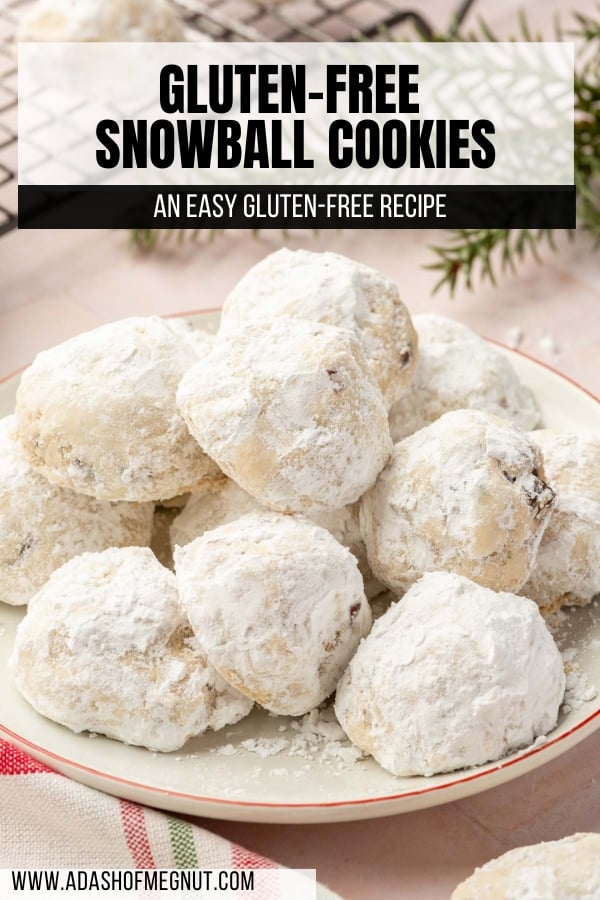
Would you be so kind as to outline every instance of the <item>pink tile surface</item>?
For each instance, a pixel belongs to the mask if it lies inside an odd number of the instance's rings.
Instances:
[[[363,900],[368,897],[384,900],[447,900],[455,886],[478,866],[513,847],[545,840],[554,840],[576,831],[600,831],[600,781],[598,777],[598,759],[600,755],[600,733],[596,733],[562,757],[529,774],[500,787],[455,803],[394,817],[343,824],[299,826],[259,825],[197,820],[218,833],[271,855],[289,866],[316,866],[318,878],[348,900]]]

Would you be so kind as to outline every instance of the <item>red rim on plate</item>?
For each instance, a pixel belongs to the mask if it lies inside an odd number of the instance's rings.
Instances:
[[[501,771],[526,760],[567,738],[600,716],[600,710],[598,710],[568,731],[503,763],[494,764],[489,768],[437,785],[390,795],[349,800],[312,803],[275,803],[255,801],[231,800],[165,789],[130,780],[95,769],[62,757],[31,742],[0,725],[0,732],[41,755],[45,761],[49,758],[112,783],[116,783],[143,790],[159,795],[191,800],[195,802],[238,807],[276,809],[311,809],[349,807],[390,802],[416,796],[432,793],[438,790],[451,788],[461,784],[469,783],[494,772]]]

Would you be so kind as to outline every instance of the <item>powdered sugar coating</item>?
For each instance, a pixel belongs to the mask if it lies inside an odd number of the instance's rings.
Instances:
[[[178,41],[183,39],[182,25],[172,5],[166,0],[39,0],[27,9],[18,26],[17,40],[22,41]]]
[[[103,501],[97,500],[51,484],[31,467],[25,459],[16,437],[15,416],[10,416],[0,420],[0,600],[11,605],[25,605],[48,579],[53,571],[71,558],[87,551],[99,551],[115,546],[148,545],[151,537],[153,505]]]
[[[371,567],[377,577],[395,591],[405,590],[425,572],[444,570],[456,572],[495,590],[519,590],[529,577],[554,498],[551,488],[546,484],[541,452],[529,437],[511,424],[488,413],[471,410],[461,410],[445,414],[435,422],[395,445],[391,459],[380,475],[375,485],[361,500],[360,523]]]
[[[385,590],[385,586],[380,583],[373,573],[368,563],[366,547],[362,538],[359,523],[359,504],[355,503],[336,510],[317,513],[310,517],[316,524],[330,532],[335,539],[348,548],[357,561],[359,570],[363,578],[364,589],[367,598],[374,598]]]
[[[228,477],[223,475],[189,497],[182,511],[173,522],[170,528],[170,537],[171,547],[187,545],[207,531],[236,520],[245,514],[263,509],[258,501]]]
[[[309,514],[336,509],[356,501],[374,481],[387,460],[392,447],[383,399],[367,368],[367,364],[355,335],[345,330],[299,319],[279,318],[269,325],[252,326],[219,340],[210,354],[191,368],[183,378],[177,393],[177,403],[194,437],[222,470],[262,504],[279,511]]]
[[[534,428],[540,423],[540,414],[531,391],[520,380],[509,360],[497,349],[464,325],[437,314],[414,315],[413,321],[419,340],[419,358],[412,383],[408,389],[390,410],[389,420],[393,440],[398,441],[436,420],[446,412],[463,408],[484,410],[513,422],[525,431]]]
[[[388,407],[406,390],[411,381],[418,354],[418,341],[408,311],[400,299],[396,285],[376,270],[341,255],[329,252],[318,253],[283,248],[268,256],[248,271],[229,294],[223,307],[221,333],[226,335],[244,326],[261,321],[270,321],[277,316],[298,317],[341,327],[355,332],[361,339],[364,351],[372,372],[380,387]]]
[[[450,900],[536,900],[596,900],[600,895],[600,834],[590,833],[578,833],[562,839],[513,849],[479,868],[455,889]]]
[[[174,575],[160,565],[149,549],[129,548],[81,555],[57,570],[33,600],[18,628],[10,666],[18,690],[39,713],[77,732],[88,730],[128,743],[166,752],[180,748],[187,739],[210,728],[216,730],[241,719],[250,711],[252,703],[224,682],[208,664],[190,630],[179,603]]]
[[[301,715],[321,703],[334,689],[341,674],[372,621],[355,558],[326,531],[306,519],[268,512],[252,513],[206,533],[175,553],[176,575],[181,599],[195,633],[210,661],[230,684],[273,712],[285,715]]]
[[[202,358],[208,354],[214,345],[216,338],[214,334],[200,327],[193,321],[184,317],[176,316],[164,319],[165,324],[176,334],[194,347],[198,358]]]
[[[439,572],[426,575],[377,621],[351,661],[338,686],[335,705],[337,717],[348,736],[360,748],[372,754],[383,768],[399,776],[428,775],[483,764],[529,744],[555,727],[566,680],[559,651],[534,603],[510,593],[497,594],[455,574]]]
[[[600,436],[591,434],[558,433],[548,429],[532,432],[531,437],[542,449],[545,471],[556,493],[554,509],[540,545],[532,575],[521,592],[537,602],[546,614],[564,605],[579,605],[587,603],[600,591]]]
[[[177,545],[184,546],[207,531],[233,521],[250,512],[264,511],[265,507],[233,481],[223,475],[189,497],[184,509],[174,520],[170,528],[170,541],[173,548]],[[363,578],[367,597],[375,596],[384,589],[374,577],[368,565],[365,548],[358,522],[358,507],[354,504],[335,511],[317,513],[310,517],[312,521],[329,531],[335,539],[348,548],[357,560]]]
[[[24,372],[18,389],[16,411],[19,437],[28,461],[53,483],[102,499],[146,501],[171,497],[194,488],[218,471],[214,463],[202,452],[190,434],[175,405],[176,389],[183,375],[198,360],[193,346],[182,340],[158,316],[128,318],[88,331],[37,355],[32,365]]]

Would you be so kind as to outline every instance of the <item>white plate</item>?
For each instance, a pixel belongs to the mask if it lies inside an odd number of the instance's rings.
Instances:
[[[159,755],[100,737],[79,736],[37,715],[14,689],[5,665],[24,609],[0,606],[0,735],[53,768],[81,782],[122,797],[172,811],[233,820],[294,823],[349,820],[388,815],[437,805],[488,789],[526,773],[565,752],[600,726],[600,702],[597,698],[561,714],[559,724],[543,744],[515,753],[498,763],[434,777],[396,778],[386,773],[371,758],[348,766],[318,757],[312,761],[283,753],[266,758],[239,748],[232,756],[214,752],[218,747],[260,737],[279,738],[282,720],[257,710],[236,726],[190,741],[181,752]],[[517,353],[505,350],[523,380],[532,388],[541,407],[546,425],[565,429],[600,430],[600,401],[553,371]],[[600,682],[600,612],[596,605],[569,612],[564,641],[576,648],[576,663],[594,686]],[[0,416],[12,412],[19,376],[12,376],[0,384]],[[217,326],[219,314],[212,312],[195,319],[212,330]]]

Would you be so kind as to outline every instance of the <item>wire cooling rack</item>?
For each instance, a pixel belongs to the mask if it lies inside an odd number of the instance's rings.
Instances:
[[[409,21],[426,39],[433,36],[433,26],[419,11],[398,7],[398,0],[174,0],[187,25],[187,37],[192,40],[208,36],[214,40],[235,41],[342,41],[367,39],[384,39],[393,35]],[[17,226],[17,73],[15,35],[18,20],[32,0],[0,0],[0,236]],[[450,31],[462,22],[474,0],[462,0],[447,27]]]

